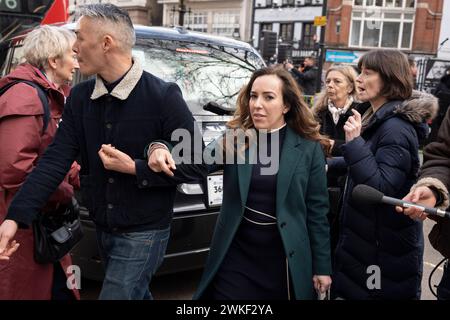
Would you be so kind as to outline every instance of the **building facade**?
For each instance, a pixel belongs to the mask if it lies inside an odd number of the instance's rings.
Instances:
[[[305,48],[313,48],[320,37],[320,29],[314,26],[314,17],[321,16],[322,10],[323,0],[254,0],[252,35],[252,42],[254,47],[259,48],[263,30],[277,32],[279,44],[291,45],[294,49]]]
[[[448,60],[450,61],[450,1],[446,0],[448,1],[444,1],[443,14],[442,18],[440,35],[438,53],[438,57],[439,59]]]
[[[129,13],[130,17],[135,24],[148,25],[153,25],[158,26],[162,25],[162,6],[155,0],[69,0],[71,8],[75,8],[80,5],[95,3],[111,3],[120,7],[124,9]]]
[[[438,49],[444,0],[329,0],[327,13],[328,21],[326,30],[327,62],[349,62],[356,61],[363,52],[376,48],[389,48],[401,50],[410,55],[425,56],[435,56]]]
[[[192,30],[212,34],[236,38],[245,41],[250,41],[251,6],[252,4],[251,0],[189,0],[158,0],[158,3],[163,5],[163,26],[174,26],[179,25],[179,21],[180,7],[184,6],[185,11],[184,14],[183,25]]]

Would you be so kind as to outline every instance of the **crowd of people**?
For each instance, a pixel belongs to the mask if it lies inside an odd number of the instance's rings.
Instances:
[[[91,217],[96,225],[98,246],[105,273],[100,299],[153,299],[148,285],[163,259],[169,237],[176,186],[180,183],[202,181],[208,173],[223,170],[223,201],[211,245],[209,256],[194,298],[208,300],[313,300],[330,290],[333,299],[360,300],[420,300],[424,243],[422,221],[426,218],[437,219],[431,242],[446,258],[450,257],[450,222],[445,218],[436,218],[417,208],[405,208],[361,203],[352,198],[352,190],[359,184],[369,185],[388,196],[443,209],[449,206],[450,168],[450,114],[448,110],[448,76],[444,77],[435,97],[414,90],[412,69],[406,55],[396,50],[371,50],[360,58],[357,73],[353,67],[336,65],[326,70],[324,85],[312,108],[305,103],[304,95],[313,95],[318,75],[314,57],[307,58],[301,71],[289,63],[257,69],[237,98],[236,112],[227,125],[227,133],[201,150],[191,147],[189,164],[177,162],[170,151],[177,141],[172,141],[171,132],[182,127],[194,136],[198,128],[176,84],[166,82],[143,70],[131,53],[135,40],[133,25],[127,13],[110,3],[82,6],[75,35],[63,28],[43,26],[30,33],[24,41],[25,62],[0,81],[0,88],[11,86],[0,97],[0,299],[79,299],[79,291],[65,287],[65,267],[70,263],[70,254],[54,264],[37,264],[33,258],[33,231],[30,227],[39,214],[58,214],[72,199],[74,188],[78,188],[80,165],[74,161],[81,158],[81,172],[87,181],[84,193],[88,199]],[[429,123],[438,114],[436,139],[424,149],[424,164],[420,168],[419,145],[430,133]],[[450,267],[447,261],[438,291],[438,299],[450,299]],[[96,76],[67,90],[76,68],[83,74]],[[268,151],[279,160],[276,172],[266,173],[267,163],[262,157]],[[220,155],[226,162],[204,161],[203,154]],[[38,88],[44,88],[49,104],[49,118]],[[228,161],[230,152],[243,155],[244,162]],[[243,131],[252,139],[242,140],[235,136]],[[27,81],[39,86],[32,89]]]

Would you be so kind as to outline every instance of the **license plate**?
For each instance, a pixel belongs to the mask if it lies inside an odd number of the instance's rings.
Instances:
[[[208,205],[211,206],[220,206],[222,202],[223,194],[223,175],[212,175],[207,177],[208,197]]]

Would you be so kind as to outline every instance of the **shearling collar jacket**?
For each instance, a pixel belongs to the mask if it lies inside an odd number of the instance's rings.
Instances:
[[[97,99],[109,93],[110,95],[121,100],[126,100],[140,79],[143,73],[143,69],[138,59],[133,59],[133,65],[127,73],[119,83],[114,88],[110,93],[108,91],[104,83],[104,80],[98,75],[96,76],[94,89],[90,98],[93,100]]]

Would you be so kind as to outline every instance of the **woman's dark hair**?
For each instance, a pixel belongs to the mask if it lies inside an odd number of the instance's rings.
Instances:
[[[358,63],[358,69],[366,68],[378,72],[383,82],[383,87],[380,93],[380,95],[390,100],[405,100],[411,98],[413,87],[413,76],[412,76],[407,56],[398,50],[380,49],[376,49],[368,52],[361,57]]]
[[[282,83],[282,92],[284,105],[290,109],[285,115],[285,119],[288,126],[301,136],[306,139],[320,142],[326,154],[329,154],[331,147],[329,139],[319,133],[320,125],[316,120],[311,110],[304,100],[303,96],[296,82],[289,72],[282,67],[276,66],[262,68],[255,71],[252,76],[249,82],[241,91],[237,100],[237,108],[233,119],[226,124],[229,128],[246,130],[254,127],[249,106],[251,90],[254,82],[258,77],[269,75],[274,75],[280,79]]]

